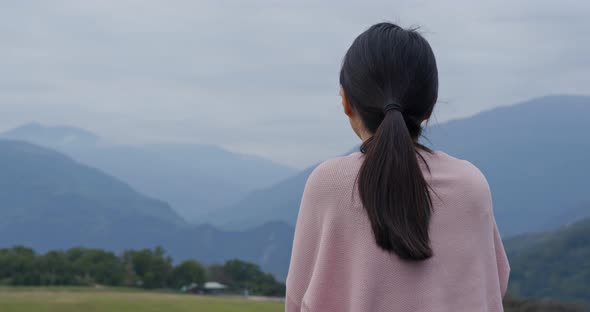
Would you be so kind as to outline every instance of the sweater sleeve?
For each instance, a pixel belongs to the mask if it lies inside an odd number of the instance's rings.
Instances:
[[[483,194],[482,201],[487,203],[490,210],[491,221],[493,233],[490,234],[493,236],[493,246],[495,253],[495,260],[497,268],[498,278],[500,288],[502,297],[506,294],[508,286],[510,270],[509,263],[497,225],[494,214],[492,194],[487,180],[483,174],[474,166],[471,163],[467,162],[468,165],[475,169],[481,182],[481,194]]]
[[[305,311],[303,302],[302,301],[311,281],[321,240],[321,225],[322,219],[321,212],[323,196],[322,195],[323,189],[321,164],[309,177],[304,190],[295,230],[290,266],[287,279],[286,302],[286,312],[296,312]]]
[[[499,280],[501,289],[502,296],[506,296],[505,295],[507,291],[510,271],[510,268],[508,260],[502,241],[498,228],[494,219],[493,223],[495,251],[496,255],[496,261],[498,269]]]
[[[498,280],[502,297],[506,294],[508,286],[510,270],[509,263],[497,225],[494,214],[492,195],[489,184],[483,173],[469,162],[465,162],[472,168],[475,169],[481,186],[479,189],[482,195],[481,201],[486,203],[490,213],[493,233],[491,233],[493,240],[493,247],[495,254],[495,260],[497,268]],[[477,183],[473,183],[473,185],[478,185]]]

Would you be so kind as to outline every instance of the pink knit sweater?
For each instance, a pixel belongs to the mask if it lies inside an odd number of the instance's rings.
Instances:
[[[423,167],[425,178],[437,195],[432,196],[434,211],[430,226],[430,238],[434,256],[424,262],[407,262],[381,249],[376,245],[369,221],[359,199],[355,179],[363,160],[363,154],[356,153],[328,161],[316,168],[307,181],[297,222],[291,263],[287,281],[286,311],[325,312],[376,312],[383,311],[422,312],[503,311],[502,298],[508,285],[509,267],[493,215],[491,195],[486,179],[479,170],[467,161],[459,160],[441,152],[423,153],[430,168],[430,173]]]

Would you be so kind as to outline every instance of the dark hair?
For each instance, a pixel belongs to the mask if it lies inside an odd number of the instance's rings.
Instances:
[[[373,135],[360,146],[366,157],[358,175],[358,185],[360,198],[368,215],[377,244],[383,249],[394,253],[404,260],[424,260],[433,256],[428,231],[432,210],[432,203],[428,185],[420,167],[418,157],[428,166],[418,151],[432,152],[417,142],[422,130],[421,123],[431,115],[438,96],[438,74],[434,54],[428,42],[414,29],[407,30],[390,23],[381,23],[373,26],[357,37],[345,55],[340,75],[340,83],[353,110],[359,114],[365,127]]]

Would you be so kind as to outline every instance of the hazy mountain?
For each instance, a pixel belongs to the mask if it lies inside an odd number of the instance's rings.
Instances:
[[[499,108],[479,114],[473,117],[454,121],[430,129],[427,136],[435,148],[443,150],[457,157],[469,160],[481,169],[486,176],[492,189],[496,217],[504,235],[510,235],[545,229],[590,215],[590,209],[581,209],[583,204],[590,201],[588,190],[588,175],[590,168],[590,97],[574,96],[546,96],[512,106]]]
[[[233,230],[254,227],[271,220],[278,220],[289,224],[294,225],[296,220],[302,194],[307,178],[316,166],[314,166],[269,188],[252,192],[238,203],[227,208],[218,210],[206,217],[208,222],[225,229],[229,229]]]
[[[200,216],[215,210],[235,203],[251,191],[269,186],[295,173],[293,169],[259,157],[232,153],[212,145],[196,145],[169,144],[128,146],[107,144],[95,135],[85,130],[69,127],[49,127],[33,123],[3,133],[0,137],[22,140],[59,150],[79,161],[102,170],[125,181],[140,192],[154,196],[170,203],[174,209],[187,219],[198,223],[202,222]]]
[[[139,191],[169,202],[175,210],[189,221],[199,223],[203,222],[199,217],[209,211],[234,203],[247,194],[253,188],[213,174],[207,174],[203,168],[208,163],[215,163],[214,158],[206,159],[201,155],[189,155],[185,155],[186,162],[175,160],[173,156],[167,153],[164,147],[161,151],[149,146],[95,146],[88,148],[69,148],[60,150],[80,161],[98,168],[127,182]]]
[[[94,247],[120,251],[126,248],[142,248],[162,245],[174,259],[181,260],[191,257],[207,263],[218,262],[238,258],[260,264],[263,269],[283,278],[288,266],[293,228],[278,222],[265,224],[250,230],[238,232],[220,231],[208,225],[193,226],[188,224],[165,203],[142,195],[123,182],[100,171],[81,164],[60,153],[21,141],[0,140],[0,233],[0,246],[4,247],[19,244],[30,246],[40,251],[78,246]]]
[[[33,220],[68,222],[77,222],[76,218],[83,220],[91,220],[107,213],[122,219],[130,216],[152,218],[173,224],[181,224],[185,222],[166,203],[143,196],[124,183],[97,170],[80,164],[61,154],[51,150],[20,141],[0,140],[0,203],[3,207],[0,211],[0,222],[6,223]]]
[[[100,143],[100,138],[91,132],[79,128],[64,126],[44,126],[37,122],[33,122],[28,124],[9,130],[1,134],[2,137],[28,141],[44,146],[59,146],[63,147],[71,145],[77,146],[80,145],[94,145]]]
[[[223,231],[209,225],[204,225],[196,227],[190,232],[181,246],[177,245],[177,248],[186,250],[190,248],[190,253],[182,254],[180,250],[175,253],[184,257],[192,257],[208,263],[219,263],[231,259],[239,259],[259,264],[264,271],[272,273],[279,279],[284,280],[287,275],[290,260],[294,230],[292,226],[282,222],[269,222],[253,228],[241,231]]]
[[[590,214],[590,210],[581,208],[582,204],[590,201],[587,179],[590,168],[590,123],[590,97],[566,96],[550,96],[492,110],[464,119],[451,121],[431,128],[427,133],[429,144],[454,156],[469,160],[478,166],[487,177],[492,189],[497,220],[504,236],[549,228]],[[235,205],[218,212],[213,219],[216,223],[231,228],[257,225],[270,220],[280,220],[294,225],[305,182],[313,167],[265,190],[254,192]]]
[[[307,179],[316,166],[316,164],[268,188],[251,192],[238,203],[234,205],[215,211],[204,218],[209,222],[221,228],[233,230],[245,229],[257,226],[270,220],[277,220],[294,226],[298,213],[300,202]],[[359,146],[349,151],[346,155],[359,150]]]
[[[512,269],[509,290],[511,294],[520,297],[539,297],[568,300],[582,300],[590,304],[590,217],[572,224],[566,225],[548,232],[520,236],[505,241],[505,247],[509,256]],[[590,209],[590,205],[585,208]]]

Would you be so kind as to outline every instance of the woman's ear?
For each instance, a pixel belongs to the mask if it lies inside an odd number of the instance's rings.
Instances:
[[[340,90],[340,94],[342,101],[344,112],[349,118],[352,118],[354,114],[353,110],[347,98],[343,88],[341,86]]]

